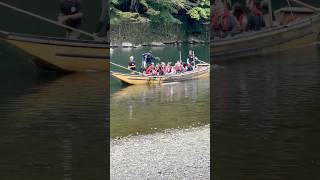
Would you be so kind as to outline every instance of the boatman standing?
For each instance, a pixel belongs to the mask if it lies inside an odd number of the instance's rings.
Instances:
[[[193,67],[195,64],[195,62],[198,58],[194,56],[194,52],[191,50],[189,50],[187,61],[187,64],[191,64]]]
[[[60,12],[58,18],[58,22],[59,22],[68,26],[79,29],[81,25],[83,14],[81,10],[81,4],[80,0],[61,0],[60,5]],[[80,37],[80,33],[79,32],[68,29],[66,31],[66,37],[70,39],[77,39]]]
[[[152,55],[152,51],[150,50],[149,52],[145,53],[142,54],[142,62],[143,68],[146,68],[153,63],[154,63],[155,59],[156,58]]]

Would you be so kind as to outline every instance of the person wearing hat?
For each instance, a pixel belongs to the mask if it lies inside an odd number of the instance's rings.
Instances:
[[[135,71],[136,69],[136,62],[134,61],[134,57],[132,56],[130,56],[128,64],[128,69],[131,70]]]

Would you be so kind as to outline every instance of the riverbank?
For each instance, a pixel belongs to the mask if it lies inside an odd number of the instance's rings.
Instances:
[[[209,125],[201,127],[181,130],[171,130],[166,132],[147,135],[136,136],[111,140],[111,147],[110,151],[111,157],[111,179],[185,179],[210,179],[210,129]]]
[[[147,23],[125,23],[111,26],[111,30],[110,43],[111,47],[122,47],[157,46],[163,46],[169,44],[183,44],[181,43],[195,44],[210,43],[210,28],[209,24],[194,24],[193,28],[187,27],[186,26],[177,24],[163,25]]]

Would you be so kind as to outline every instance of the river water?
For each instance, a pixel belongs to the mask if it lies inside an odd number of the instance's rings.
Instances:
[[[71,74],[62,74],[40,71],[33,65],[28,57],[0,43],[0,163],[0,179],[28,179],[32,180],[43,179],[107,179],[109,160],[106,155],[108,150],[108,127],[109,123],[108,116],[109,102],[106,95],[109,94],[107,73]],[[55,36],[64,36],[64,30],[7,9],[0,7],[0,29],[5,31]],[[58,12],[58,1],[41,1],[33,0],[27,1],[11,0],[6,2],[52,19],[56,19]],[[86,2],[83,9],[85,14],[83,29],[93,33],[99,14],[100,1]]]
[[[213,120],[211,124],[213,135],[213,148],[214,174],[215,179],[318,179],[320,175],[320,157],[318,151],[320,147],[320,60],[320,50],[314,47],[306,47],[287,52],[267,56],[239,59],[220,65],[213,73],[213,82],[211,107],[213,114]]]
[[[107,147],[108,121],[108,105],[106,97],[108,90],[106,85],[107,81],[107,77],[105,73],[101,74],[75,74],[65,75],[47,72],[40,72],[30,63],[25,59],[1,48],[0,57],[1,62],[0,71],[0,155],[1,162],[0,167],[0,179],[49,179],[83,179],[105,179],[107,175],[107,166],[108,162],[107,158],[100,158],[106,156]]]
[[[209,124],[209,120],[210,88],[209,79],[205,79],[178,83],[150,86],[139,85],[135,86],[126,86],[116,79],[112,77],[110,81],[111,101],[111,110],[110,129],[112,138],[122,136],[151,133],[157,132],[172,128],[187,128]],[[127,66],[129,56],[134,56],[138,64],[137,67],[141,67],[141,53],[151,50],[156,57],[160,57],[161,61],[167,62],[169,61],[174,62],[179,59],[179,51],[182,51],[182,59],[185,60],[189,49],[194,50],[197,57],[205,61],[209,62],[209,45],[190,45],[172,46],[174,45],[158,48],[144,47],[131,49],[119,48],[111,50],[111,60],[122,65]],[[111,71],[126,71],[112,65]]]

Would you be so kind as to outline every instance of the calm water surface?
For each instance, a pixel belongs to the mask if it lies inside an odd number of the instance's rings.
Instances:
[[[213,73],[213,87],[212,91],[213,99],[211,106],[213,113],[212,129],[213,129],[213,148],[214,173],[215,179],[315,179],[320,178],[320,156],[319,152],[320,146],[320,49],[309,47],[269,56],[249,58],[221,64]]]
[[[107,175],[107,166],[108,162],[107,158],[100,158],[106,156],[107,144],[108,107],[106,94],[109,93],[106,85],[107,81],[107,74],[74,74],[64,75],[46,72],[39,72],[34,65],[28,62],[28,59],[17,56],[13,53],[1,47],[0,54],[0,145],[0,179],[105,179]]]
[[[196,81],[187,81],[178,83],[150,86],[139,85],[133,86],[126,86],[116,79],[111,78],[111,118],[110,122],[111,126],[111,137],[125,136],[138,134],[151,133],[160,131],[171,128],[186,128],[192,126],[199,126],[209,123],[209,90],[210,88],[209,79],[204,79]],[[182,51],[182,59],[186,59],[186,56],[189,49],[193,49],[198,57],[203,60],[209,62],[209,47],[204,45],[194,46],[183,45],[181,46],[168,46],[160,48],[152,48],[153,54],[161,58],[161,61],[167,62],[169,61],[174,62],[179,59],[179,51]],[[151,48],[143,47],[134,49],[113,49],[111,58],[113,62],[126,66],[130,55],[132,55],[136,58],[139,68],[141,64],[141,53],[149,50]],[[117,71],[124,71],[112,66],[110,70]]]
[[[106,138],[108,133],[108,107],[106,95],[110,92],[107,88],[107,74],[76,74],[64,75],[38,71],[36,67],[30,63],[29,58],[18,52],[0,44],[0,173],[0,179],[26,179],[31,180],[56,179],[106,179],[109,164],[106,155],[108,143]],[[64,37],[64,29],[2,7],[0,7],[0,29],[5,31],[50,36]],[[56,20],[59,10],[59,0],[51,1],[30,0],[26,1],[18,0],[4,0],[2,1],[51,19]],[[101,0],[82,1],[84,16],[82,29],[89,32],[94,32],[100,12]]]

